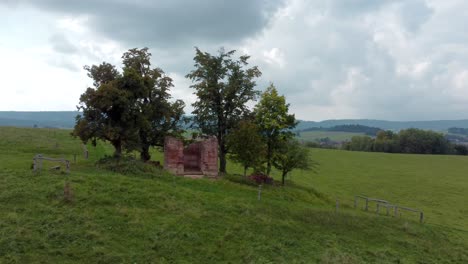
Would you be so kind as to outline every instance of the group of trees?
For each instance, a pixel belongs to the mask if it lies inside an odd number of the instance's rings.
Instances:
[[[268,87],[253,111],[248,107],[248,103],[256,100],[261,93],[255,89],[256,84],[255,79],[261,76],[261,71],[255,66],[250,68],[248,64],[249,56],[234,57],[235,51],[225,51],[221,49],[218,54],[214,55],[195,48],[194,69],[187,74],[186,78],[190,79],[197,99],[192,105],[194,109],[191,127],[206,135],[217,136],[220,162],[219,170],[222,174],[226,173],[226,154],[231,153],[234,160],[242,164],[246,170],[250,168],[260,169],[266,163],[265,174],[270,174],[272,165],[281,170],[284,178],[293,168],[305,168],[307,164],[306,150],[297,142],[292,139],[294,135],[291,131],[297,124],[294,115],[288,113],[289,106],[284,97],[279,95],[273,84]],[[110,142],[115,148],[115,156],[120,157],[124,151],[139,151],[142,160],[147,162],[151,157],[149,151],[151,146],[161,146],[166,135],[181,136],[183,132],[184,110],[185,103],[180,100],[172,101],[170,90],[173,86],[172,79],[164,73],[162,69],[151,67],[151,55],[146,48],[129,50],[123,54],[121,72],[115,66],[105,62],[99,65],[85,66],[89,77],[93,79],[93,87],[87,89],[80,97],[79,109],[81,113],[77,118],[73,134],[85,142],[90,141],[95,145],[98,139]]]
[[[228,142],[232,155],[232,159],[243,165],[245,175],[248,168],[252,168],[257,171],[264,171],[268,176],[271,172],[272,165],[282,172],[282,184],[284,185],[285,178],[290,171],[297,168],[308,169],[309,163],[307,149],[302,146],[294,137],[292,130],[297,124],[294,114],[288,114],[289,106],[286,102],[284,96],[280,96],[272,83],[261,96],[259,103],[255,106],[252,115],[240,123],[228,136]]]
[[[452,127],[448,129],[448,132],[453,134],[468,135],[468,128],[460,128],[456,127]]]
[[[401,130],[398,134],[391,131],[379,131],[375,139],[367,136],[356,136],[351,139],[351,141],[344,144],[343,148],[347,150],[358,151],[383,152],[392,153],[403,153],[426,154],[456,154],[465,155],[468,151],[464,145],[453,145],[445,138],[443,134],[432,131],[410,128],[412,129]]]

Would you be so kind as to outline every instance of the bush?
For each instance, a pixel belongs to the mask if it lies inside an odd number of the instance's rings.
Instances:
[[[273,178],[268,176],[262,173],[258,172],[247,177],[250,179],[250,180],[255,182],[258,184],[273,184]]]
[[[154,164],[150,163],[146,163],[138,159],[131,157],[125,157],[125,156],[118,158],[111,156],[107,156],[96,162],[96,166],[99,168],[112,171],[113,172],[129,175],[148,175],[161,174],[161,169]]]
[[[464,145],[455,145],[454,148],[456,154],[459,155],[468,155],[468,147]]]

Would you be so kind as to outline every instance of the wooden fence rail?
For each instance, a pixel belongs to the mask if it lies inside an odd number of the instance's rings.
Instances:
[[[398,211],[401,210],[407,211],[414,212],[419,214],[419,222],[423,224],[424,218],[424,214],[422,210],[415,209],[401,206],[394,204],[392,204],[385,200],[373,198],[371,198],[361,195],[356,195],[354,199],[354,208],[358,208],[358,200],[360,199],[365,200],[365,208],[364,208],[367,212],[369,209],[369,202],[376,202],[376,213],[379,214],[380,210],[381,206],[382,207],[386,208],[386,216],[390,215],[390,210],[393,209],[394,213],[394,217],[398,217]],[[400,212],[400,216],[401,218],[401,214]]]
[[[70,161],[63,158],[52,158],[43,156],[40,154],[38,154],[33,157],[33,169],[35,173],[36,173],[42,169],[42,161],[44,160],[58,162],[64,163],[66,166],[66,173],[69,173],[70,169]]]

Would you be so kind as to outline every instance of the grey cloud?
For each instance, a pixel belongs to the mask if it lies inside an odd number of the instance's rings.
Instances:
[[[143,1],[121,0],[117,1],[103,0],[64,1],[60,0],[22,0],[22,3],[27,3],[43,10],[72,15],[88,15],[90,18],[88,26],[96,31],[113,39],[133,45],[147,45],[163,47],[180,46],[187,45],[192,46],[197,42],[236,42],[260,32],[268,22],[270,14],[280,6],[281,0],[269,1],[265,0],[253,1],[249,0],[229,1],[210,0],[198,1],[169,0],[155,1]]]
[[[49,41],[52,45],[53,49],[57,52],[65,54],[73,54],[77,52],[79,52],[78,51],[77,47],[70,42],[66,37],[65,35],[57,33],[57,34],[52,35],[49,39]]]
[[[53,58],[50,58],[48,61],[49,64],[55,67],[63,69],[74,72],[78,72],[82,69],[75,64],[71,58],[65,57],[57,57]]]

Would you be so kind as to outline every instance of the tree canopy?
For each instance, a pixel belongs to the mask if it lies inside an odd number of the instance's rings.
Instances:
[[[233,58],[235,51],[233,50],[227,52],[222,48],[217,55],[212,55],[197,48],[195,48],[196,53],[194,59],[194,69],[186,77],[192,81],[191,88],[195,89],[197,100],[193,105],[194,123],[204,134],[217,136],[218,141],[220,166],[219,170],[221,174],[226,172],[226,155],[228,151],[226,136],[237,124],[242,118],[250,113],[247,104],[250,100],[255,100],[258,93],[255,89],[256,84],[255,79],[261,75],[260,70],[255,66],[248,68],[248,62],[249,56],[241,56],[237,59]]]
[[[282,172],[282,186],[285,182],[285,178],[289,172],[295,169],[308,169],[310,164],[309,160],[308,149],[304,148],[297,140],[289,139],[278,142],[277,147],[278,151],[274,153],[272,161],[275,167]]]
[[[266,91],[262,93],[260,101],[255,107],[254,111],[255,117],[255,121],[259,128],[262,135],[265,139],[267,147],[266,159],[267,161],[266,175],[270,174],[272,158],[278,144],[282,140],[286,140],[293,137],[294,133],[291,131],[297,124],[294,114],[289,114],[289,104],[287,104],[284,96],[278,94],[276,87],[272,83],[266,90]]]
[[[258,128],[254,123],[250,121],[245,120],[240,122],[238,128],[234,129],[227,137],[227,141],[231,154],[232,152],[231,158],[242,165],[244,169],[244,176],[246,176],[246,170],[249,168],[256,168],[260,166],[264,161],[266,149],[263,139],[260,134]]]
[[[140,151],[142,160],[150,160],[149,150],[150,146],[162,145],[162,140],[166,134],[178,134],[182,132],[180,125],[183,113],[184,103],[179,100],[171,102],[170,90],[173,86],[171,78],[165,75],[161,68],[151,68],[150,59],[151,55],[146,47],[141,49],[131,49],[123,54],[122,59],[123,66],[122,73],[117,70],[115,66],[105,62],[99,65],[87,66],[83,67],[88,71],[88,76],[93,79],[93,87],[88,88],[81,96],[78,108],[82,113],[77,117],[73,134],[85,142],[91,139],[95,145],[97,139],[108,141],[115,147],[115,156],[121,157],[123,149],[128,151],[135,150]]]

